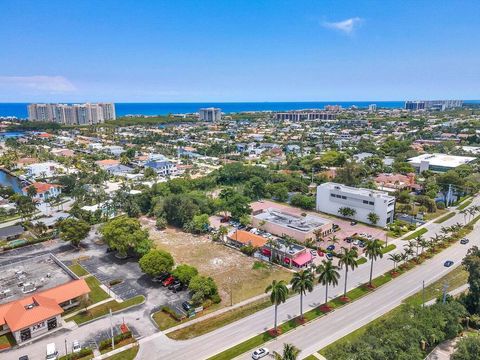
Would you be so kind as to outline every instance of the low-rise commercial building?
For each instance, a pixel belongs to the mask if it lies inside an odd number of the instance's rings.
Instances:
[[[476,160],[476,157],[459,156],[437,153],[432,154],[424,154],[408,159],[408,162],[420,173],[424,171],[429,170],[435,172],[445,172],[449,170],[454,169],[459,166],[470,163]]]
[[[395,197],[388,195],[386,192],[361,188],[355,188],[332,182],[328,182],[322,184],[317,187],[317,194],[316,209],[318,211],[339,216],[342,208],[349,208],[354,210],[350,218],[366,223],[370,223],[369,214],[374,212],[378,217],[376,225],[384,227],[393,221],[394,217]]]

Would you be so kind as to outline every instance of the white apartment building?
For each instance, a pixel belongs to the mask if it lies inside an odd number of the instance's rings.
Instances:
[[[220,121],[221,119],[221,109],[219,108],[215,108],[211,107],[213,108],[203,108],[199,110],[199,117],[200,121],[210,121],[208,122],[215,121]]]
[[[384,227],[388,224],[393,222],[394,217],[395,197],[389,195],[386,192],[361,188],[356,188],[336,183],[329,182],[321,184],[317,188],[316,210],[322,212],[339,216],[339,209],[347,207],[355,210],[356,212],[352,219],[366,223],[370,223],[368,217],[370,213],[374,213],[378,215],[379,219],[376,225]]]
[[[459,166],[467,164],[472,162],[476,160],[476,157],[458,156],[438,153],[430,154],[427,153],[408,159],[408,162],[420,173],[424,171],[429,170],[435,172],[445,172],[449,170],[454,169]]]
[[[67,104],[29,104],[28,107],[29,121],[55,122],[70,125],[92,125],[102,123],[107,120],[114,120],[116,119],[114,103],[86,103],[84,104],[75,104],[71,105]]]

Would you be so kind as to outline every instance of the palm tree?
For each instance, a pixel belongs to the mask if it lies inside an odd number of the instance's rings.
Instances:
[[[390,254],[389,256],[389,260],[391,260],[394,264],[393,272],[394,271],[395,273],[396,269],[396,265],[401,261],[402,261],[402,254],[398,253],[394,253],[396,254]]]
[[[340,275],[338,271],[340,268],[333,264],[331,260],[323,260],[322,263],[316,269],[317,274],[320,274],[318,279],[319,283],[325,286],[325,305],[328,301],[328,286],[330,285],[337,286]]]
[[[367,256],[371,261],[370,276],[369,281],[369,285],[372,286],[373,267],[374,261],[376,261],[378,257],[383,258],[382,245],[382,243],[377,239],[374,240],[366,241],[365,252]]]
[[[287,298],[288,292],[288,288],[283,280],[278,281],[274,279],[271,284],[267,287],[265,291],[266,293],[271,292],[270,296],[270,300],[272,304],[274,304],[275,315],[274,326],[274,330],[277,334],[277,313],[278,305],[285,302]]]
[[[420,235],[415,238],[416,255],[418,257],[419,255],[418,250],[424,240],[424,238]]]
[[[345,275],[344,294],[344,298],[346,298],[347,288],[348,271],[349,267],[353,270],[357,267],[358,267],[357,258],[358,260],[358,254],[356,250],[352,249],[348,249],[344,247],[342,247],[342,254],[339,255],[339,265],[341,268],[345,267]]]
[[[297,359],[300,352],[300,349],[296,348],[293,344],[284,343],[283,350],[282,354],[275,352],[273,354],[275,360],[295,360]]]
[[[406,246],[404,249],[404,253],[406,256],[406,261],[407,263],[409,259],[410,261],[410,256],[413,256],[414,254],[413,248]]]
[[[225,226],[221,225],[218,230],[218,233],[221,238],[222,241],[224,241],[225,237],[228,233],[228,228]]]
[[[318,243],[322,241],[323,241],[322,236],[322,231],[321,229],[317,229],[312,233],[314,233],[316,242]]]
[[[464,209],[458,212],[464,216],[464,222],[466,225],[467,221],[467,219],[466,221],[468,210],[466,209]]]
[[[332,245],[336,244],[341,240],[335,235],[333,235],[329,237],[328,240],[328,241],[332,243]]]
[[[277,244],[276,240],[275,240],[272,238],[271,238],[267,240],[266,245],[270,250],[270,254],[269,261],[272,262],[273,253],[273,249],[276,248]]]
[[[300,294],[300,318],[303,319],[303,297],[307,292],[312,292],[314,285],[314,275],[312,271],[308,270],[302,270],[294,274],[291,280],[292,289],[296,292]]]
[[[283,237],[284,251],[284,258],[286,258],[287,252],[295,242],[293,238],[290,236],[284,234],[282,237]],[[289,261],[289,267],[291,267],[291,261]]]
[[[428,241],[426,239],[422,238],[420,242],[418,243],[421,248],[422,255],[424,253],[424,249],[428,247],[429,245]]]

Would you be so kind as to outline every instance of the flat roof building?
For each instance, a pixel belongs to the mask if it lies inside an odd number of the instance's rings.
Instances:
[[[304,242],[308,239],[315,239],[318,231],[321,237],[323,237],[333,232],[333,225],[330,220],[309,214],[305,216],[301,216],[284,212],[273,208],[269,208],[252,215],[252,224],[253,226],[278,236],[288,235],[298,241]]]
[[[90,289],[84,279],[80,279],[52,254],[44,254],[34,258],[13,262],[0,266],[0,335],[12,333],[17,343],[25,342],[62,326],[63,322],[61,315],[65,310],[78,305],[82,297],[88,296]]]
[[[340,212],[342,208],[349,208],[354,210],[354,214],[349,218],[366,223],[372,223],[369,218],[369,213],[375,213],[378,217],[378,221],[373,225],[384,227],[388,224],[393,222],[395,202],[395,197],[387,194],[386,192],[362,188],[356,188],[332,182],[328,182],[322,184],[317,187],[317,196],[316,207],[317,211],[339,216],[342,216]]]
[[[453,169],[461,165],[467,164],[472,162],[477,159],[474,157],[460,156],[437,153],[432,154],[424,154],[408,159],[408,162],[420,173],[426,170],[429,170],[435,172],[445,172],[449,170]]]
[[[202,121],[206,121],[211,122],[220,121],[221,119],[221,109],[212,107],[210,108],[203,108],[199,110],[199,119]]]

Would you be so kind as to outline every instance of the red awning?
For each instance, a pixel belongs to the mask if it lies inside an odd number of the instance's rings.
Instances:
[[[312,255],[309,253],[311,252],[305,252],[301,254],[294,259],[293,258],[293,263],[298,266],[302,266],[308,263],[312,260]]]

